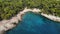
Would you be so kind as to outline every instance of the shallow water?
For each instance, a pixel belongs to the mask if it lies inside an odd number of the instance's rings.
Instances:
[[[23,17],[23,18],[22,22],[17,25],[18,26],[13,29],[6,32],[6,34],[60,34],[60,23],[56,22],[55,22],[44,17],[38,14],[36,14],[32,12],[27,12]]]

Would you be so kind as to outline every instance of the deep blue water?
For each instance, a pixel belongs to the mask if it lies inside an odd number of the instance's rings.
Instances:
[[[28,12],[23,16],[23,20],[16,26],[18,27],[13,28],[13,29],[6,32],[6,34],[60,34],[60,23],[56,22],[55,22],[44,17],[38,14],[32,12]]]

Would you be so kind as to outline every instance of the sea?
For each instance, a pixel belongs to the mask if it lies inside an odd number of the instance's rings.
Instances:
[[[22,21],[20,21],[16,27],[10,30],[6,31],[6,34],[60,34],[60,23],[58,22],[53,21],[39,14],[31,12],[27,12],[24,16],[23,14]]]

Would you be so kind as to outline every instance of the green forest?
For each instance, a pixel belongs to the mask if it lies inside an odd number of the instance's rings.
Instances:
[[[57,16],[59,16],[60,18],[60,0],[0,0],[0,20],[6,19],[10,19],[11,17],[16,15],[18,12],[22,11],[25,7],[33,9],[31,8],[37,8],[41,9],[42,12],[47,14],[51,14]]]

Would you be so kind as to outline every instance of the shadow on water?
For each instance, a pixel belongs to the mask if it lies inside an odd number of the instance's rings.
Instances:
[[[35,13],[31,12],[27,12],[23,17],[23,18],[22,22],[17,25],[18,26],[13,29],[6,32],[6,34],[60,34],[60,23],[56,22],[55,22],[44,17]]]

